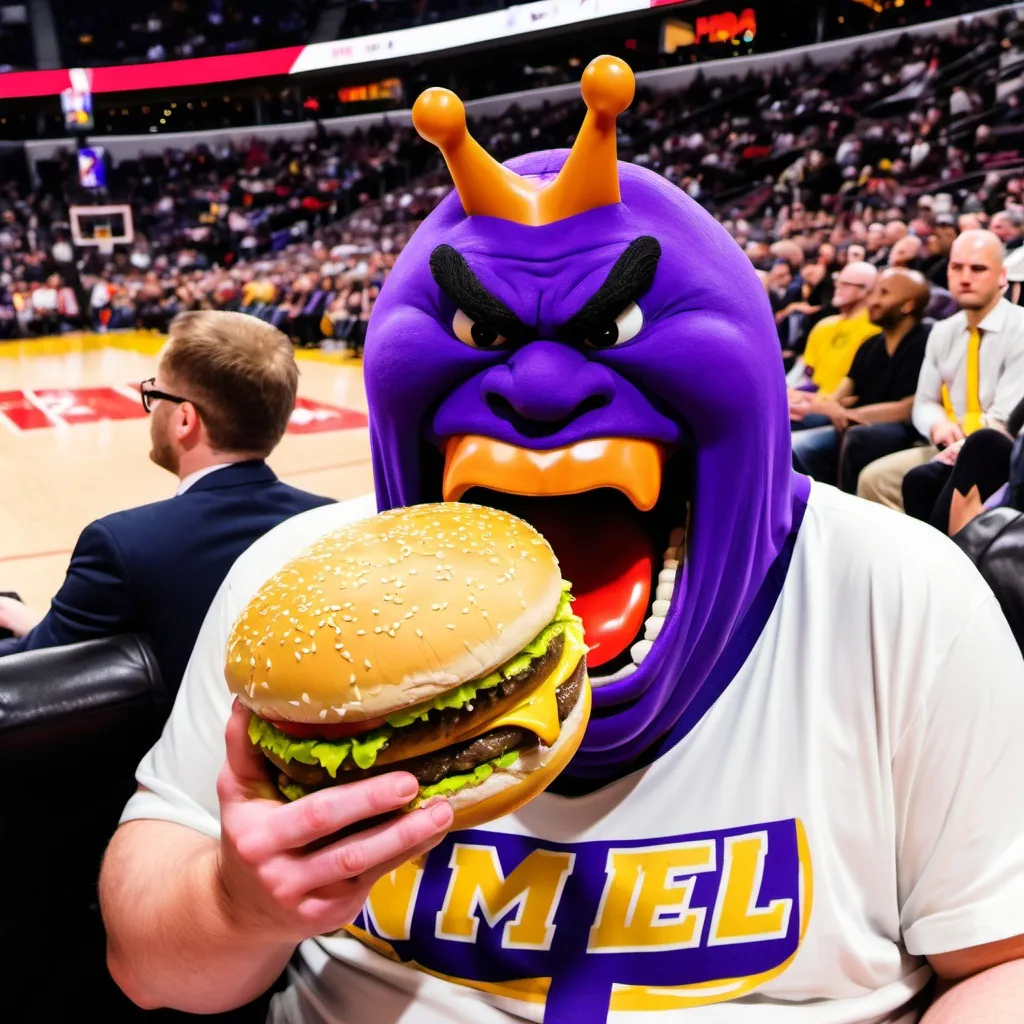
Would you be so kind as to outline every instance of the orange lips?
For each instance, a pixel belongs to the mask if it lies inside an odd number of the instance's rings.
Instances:
[[[648,511],[654,507],[660,494],[663,468],[667,452],[666,446],[652,441],[627,438],[598,438],[547,451],[529,450],[477,435],[460,435],[449,438],[445,451],[443,494],[445,501],[458,501],[471,487],[481,487],[510,494],[539,497],[577,494],[601,488],[611,488],[624,493],[639,510]]]

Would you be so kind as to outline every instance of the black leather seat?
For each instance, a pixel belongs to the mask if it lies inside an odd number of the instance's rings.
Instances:
[[[1007,430],[1015,439],[1010,459],[1007,491],[1003,506],[983,512],[952,538],[971,559],[989,584],[998,599],[1020,649],[1024,652],[1024,400],[1020,400],[1008,418]]]
[[[97,882],[102,855],[135,786],[134,773],[140,759],[159,736],[172,702],[149,648],[141,638],[125,636],[0,658],[0,772],[5,784],[0,808],[0,962],[5,983],[5,1001],[38,1021],[91,1017],[106,1021],[164,1021],[200,1018],[168,1011],[145,1012],[136,1008],[115,986],[106,968],[104,931],[98,905]],[[201,1018],[206,1021],[265,1021],[266,998],[235,1013]]]
[[[952,538],[971,558],[994,592],[1010,625],[1019,646],[1024,653],[1024,513],[1012,507],[999,507],[981,514]]]

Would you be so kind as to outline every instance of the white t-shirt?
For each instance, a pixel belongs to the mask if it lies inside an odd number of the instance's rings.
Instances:
[[[1024,934],[1024,664],[994,597],[967,558],[932,528],[815,483],[784,584],[767,624],[730,685],[684,738],[650,766],[584,797],[571,798],[545,793],[514,815],[471,832],[452,833],[419,867],[408,865],[379,882],[352,933],[306,941],[296,952],[289,991],[275,998],[272,1021],[359,1024],[499,1024],[543,1020],[545,993],[551,1005],[547,1023],[668,1024],[861,1024],[915,1020],[912,1001],[931,977],[924,956]],[[167,729],[138,770],[143,791],[131,800],[123,818],[164,818],[218,836],[215,781],[224,756],[223,733],[231,700],[223,680],[224,647],[235,617],[270,574],[329,529],[376,511],[370,497],[312,510],[283,523],[254,544],[227,576],[202,629]]]

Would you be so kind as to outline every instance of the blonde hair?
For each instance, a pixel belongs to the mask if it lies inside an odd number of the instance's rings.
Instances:
[[[276,328],[252,316],[235,312],[209,310],[180,313],[171,322],[168,342],[161,359],[163,370],[196,406],[213,448],[226,452],[268,455],[282,439],[294,407],[298,382],[298,370],[291,341]]]

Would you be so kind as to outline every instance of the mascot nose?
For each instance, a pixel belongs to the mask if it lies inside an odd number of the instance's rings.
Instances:
[[[610,405],[615,393],[614,377],[606,367],[590,361],[580,350],[555,342],[537,341],[528,344],[513,354],[507,363],[492,368],[485,374],[481,384],[482,394],[491,410],[508,421],[527,420],[551,427],[543,433],[554,433],[568,422],[588,411]]]

